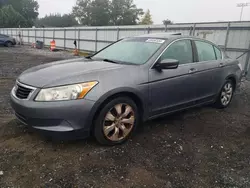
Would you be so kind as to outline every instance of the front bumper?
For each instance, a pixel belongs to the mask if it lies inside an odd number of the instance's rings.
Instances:
[[[22,122],[33,129],[46,133],[52,137],[55,132],[55,135],[61,134],[66,136],[66,133],[80,133],[82,134],[76,137],[88,137],[92,123],[91,112],[95,103],[94,101],[86,100],[85,99],[79,100],[66,101],[54,102],[36,102],[32,100],[22,100],[18,99],[11,94],[11,105],[15,112],[16,117]]]

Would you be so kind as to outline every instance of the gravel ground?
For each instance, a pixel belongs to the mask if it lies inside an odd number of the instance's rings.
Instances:
[[[142,128],[132,140],[123,145],[112,147],[104,147],[97,144],[93,138],[78,141],[66,142],[55,142],[49,141],[28,130],[15,120],[8,101],[10,91],[17,76],[24,70],[32,66],[56,60],[73,57],[69,54],[64,52],[53,53],[22,47],[0,48],[0,188],[15,187],[25,188],[34,187],[63,187],[67,188],[76,187],[117,187],[121,188],[132,187],[200,188],[250,188],[250,146],[250,83],[245,81],[233,100],[231,106],[224,110],[217,110],[209,106],[197,108],[174,114],[170,116],[145,123]]]

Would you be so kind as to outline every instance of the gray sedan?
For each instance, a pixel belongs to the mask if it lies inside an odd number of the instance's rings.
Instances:
[[[219,108],[225,108],[230,104],[235,90],[239,85],[242,74],[242,68],[238,61],[228,58],[220,48],[207,40],[186,36],[187,37],[172,34],[162,33],[160,34],[151,34],[123,39],[86,58],[60,61],[42,65],[29,69],[19,76],[11,93],[11,103],[18,119],[26,125],[53,137],[60,137],[73,136],[73,138],[82,138],[93,134],[100,144],[112,145],[123,143],[133,134],[141,122],[181,110],[210,103]]]

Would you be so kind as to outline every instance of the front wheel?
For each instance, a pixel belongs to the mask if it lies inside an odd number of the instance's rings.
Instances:
[[[215,104],[217,108],[224,108],[228,107],[233,97],[234,91],[234,82],[233,84],[232,80],[227,80],[223,86],[217,99]]]
[[[95,122],[94,129],[94,135],[98,142],[105,145],[113,145],[120,144],[128,140],[135,130],[139,122],[139,116],[138,109],[134,101],[129,98],[125,97],[119,97],[115,99],[114,99],[106,104],[101,110],[97,119]]]

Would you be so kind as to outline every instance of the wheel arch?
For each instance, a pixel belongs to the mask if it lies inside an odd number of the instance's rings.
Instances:
[[[6,43],[11,43],[13,46],[14,44],[12,41],[8,40],[7,40],[3,43],[6,45],[8,44]]]
[[[97,116],[103,107],[109,102],[115,98],[120,97],[127,97],[134,101],[138,108],[141,116],[141,120],[145,120],[147,117],[148,112],[146,103],[144,101],[142,94],[141,94],[136,90],[132,88],[120,88],[110,91],[102,96],[96,103],[92,109],[91,114],[89,118],[89,122],[91,122],[91,126],[94,122]],[[90,128],[90,130],[94,127],[92,126]]]
[[[231,80],[232,81],[234,85],[234,90],[236,88],[237,82],[236,76],[232,74],[231,74],[227,76],[226,79],[227,80]]]

